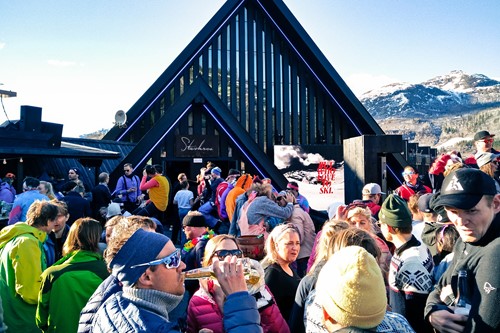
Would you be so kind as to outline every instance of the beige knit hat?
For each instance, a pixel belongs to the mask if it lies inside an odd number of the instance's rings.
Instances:
[[[382,321],[386,312],[387,300],[382,273],[375,258],[363,248],[358,246],[348,246],[335,253],[320,271],[316,287],[316,298],[318,303],[336,322],[345,327],[351,326],[365,329],[377,327]]]

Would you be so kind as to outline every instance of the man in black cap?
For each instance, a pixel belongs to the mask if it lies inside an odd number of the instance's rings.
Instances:
[[[439,332],[498,332],[500,328],[500,315],[497,308],[500,303],[500,213],[500,195],[496,194],[494,180],[482,171],[470,168],[465,168],[454,171],[447,176],[443,182],[440,195],[435,205],[444,207],[450,220],[456,228],[460,236],[454,248],[455,257],[428,298],[424,316]],[[469,316],[453,313],[457,296],[457,278],[459,269],[467,272],[467,284],[469,288]]]
[[[489,152],[494,154],[498,154],[499,152],[494,149],[493,150],[493,146],[495,134],[491,134],[487,131],[479,131],[481,132],[477,132],[474,136],[474,144],[476,148],[477,151],[475,155],[477,160],[477,157],[483,153]]]

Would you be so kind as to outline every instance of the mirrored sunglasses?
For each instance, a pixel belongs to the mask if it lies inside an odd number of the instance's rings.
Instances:
[[[405,175],[409,176],[415,174],[415,172],[403,172],[402,175],[405,176]]]
[[[166,268],[170,269],[177,268],[180,266],[181,260],[181,254],[179,249],[176,249],[176,251],[169,255],[163,258],[144,263],[131,266],[130,268],[134,268],[144,266],[154,266],[158,265],[165,264]]]
[[[219,260],[223,260],[225,258],[230,255],[235,256],[239,258],[242,258],[243,254],[241,250],[237,249],[231,250],[226,250],[222,249],[224,250],[219,250],[214,252],[214,256],[217,256]]]

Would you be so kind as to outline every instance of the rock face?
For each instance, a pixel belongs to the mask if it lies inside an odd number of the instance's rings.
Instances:
[[[488,130],[493,133],[500,133],[500,81],[491,79],[481,74],[467,74],[462,71],[453,71],[447,75],[439,76],[418,84],[398,83],[385,86],[379,89],[370,91],[362,95],[360,100],[370,113],[377,121],[387,134],[401,134],[410,141],[417,141],[422,145],[436,146],[448,140],[460,138],[470,140],[476,131],[483,130]]]

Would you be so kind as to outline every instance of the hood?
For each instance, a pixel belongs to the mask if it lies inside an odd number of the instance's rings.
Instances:
[[[47,236],[47,233],[29,225],[24,222],[19,222],[15,224],[6,227],[0,231],[0,249],[2,249],[9,241],[18,236],[25,234],[31,234],[41,242],[44,242]]]
[[[1,182],[0,185],[0,189],[6,189],[10,190],[10,184],[9,184],[5,182]]]
[[[239,177],[236,183],[235,187],[239,187],[244,189],[245,191],[249,189],[253,182],[252,176],[248,174],[243,174],[243,175]]]

